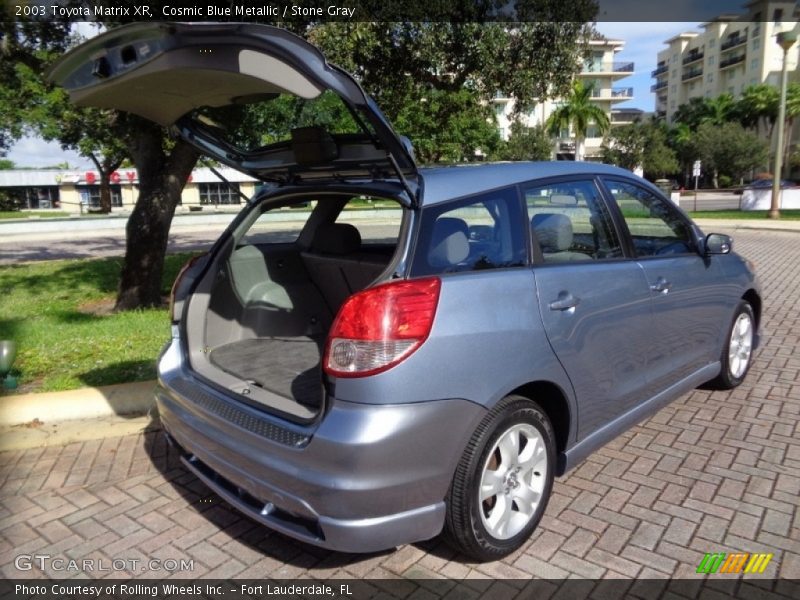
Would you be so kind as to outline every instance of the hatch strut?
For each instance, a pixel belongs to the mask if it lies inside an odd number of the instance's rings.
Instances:
[[[417,198],[412,191],[395,158],[391,152],[387,152],[387,158],[395,171],[411,203],[411,208],[417,208]]]
[[[226,184],[229,189],[237,193],[244,200],[246,204],[249,204],[250,198],[245,195],[240,189],[239,187],[234,185],[226,178],[214,167],[209,165],[209,170],[223,182]]]

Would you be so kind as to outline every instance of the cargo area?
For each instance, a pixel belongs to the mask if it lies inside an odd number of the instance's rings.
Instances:
[[[241,395],[250,403],[276,409],[302,419],[311,419],[323,408],[324,398],[321,364],[327,334],[340,307],[350,295],[366,288],[385,274],[395,254],[402,210],[372,211],[369,215],[342,208],[350,199],[327,199],[292,219],[288,211],[270,210],[245,221],[221,250],[194,292],[188,313],[187,330],[192,368],[213,382]]]

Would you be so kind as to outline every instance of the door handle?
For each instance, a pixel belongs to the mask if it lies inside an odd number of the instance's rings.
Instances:
[[[580,299],[567,292],[563,292],[559,294],[558,299],[549,303],[550,310],[557,311],[567,311],[574,312],[574,309],[578,306]]]
[[[671,288],[672,284],[663,277],[659,276],[654,284],[650,285],[650,289],[655,292],[658,292],[664,294],[668,293]]]

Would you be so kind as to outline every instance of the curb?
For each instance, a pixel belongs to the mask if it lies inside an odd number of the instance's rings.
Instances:
[[[154,405],[154,388],[157,383],[153,380],[148,381],[84,388],[59,392],[33,393],[0,397],[0,427],[11,427],[33,422],[37,419],[43,423],[47,423],[118,416],[134,416],[147,414]]]

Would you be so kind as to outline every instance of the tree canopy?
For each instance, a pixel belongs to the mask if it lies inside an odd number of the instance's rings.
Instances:
[[[500,144],[487,103],[499,89],[517,98],[516,111],[523,112],[538,101],[565,93],[579,67],[580,60],[597,7],[593,0],[578,0],[567,7],[555,0],[523,0],[515,5],[518,15],[529,15],[513,24],[490,22],[496,7],[494,2],[473,5],[474,22],[353,22],[293,23],[291,28],[319,46],[330,61],[353,73],[367,92],[373,96],[400,133],[410,137],[422,162],[472,158],[478,148],[487,155]],[[89,111],[65,105],[63,93],[42,80],[46,68],[77,41],[68,22],[3,22],[0,67],[0,151],[29,130],[101,159],[98,167],[107,170],[127,156],[137,167],[140,183],[139,197],[127,226],[126,253],[116,305],[119,310],[162,303],[160,282],[169,227],[183,187],[198,156],[186,142],[170,140],[167,130],[115,111]],[[239,128],[264,126],[255,112]]]

